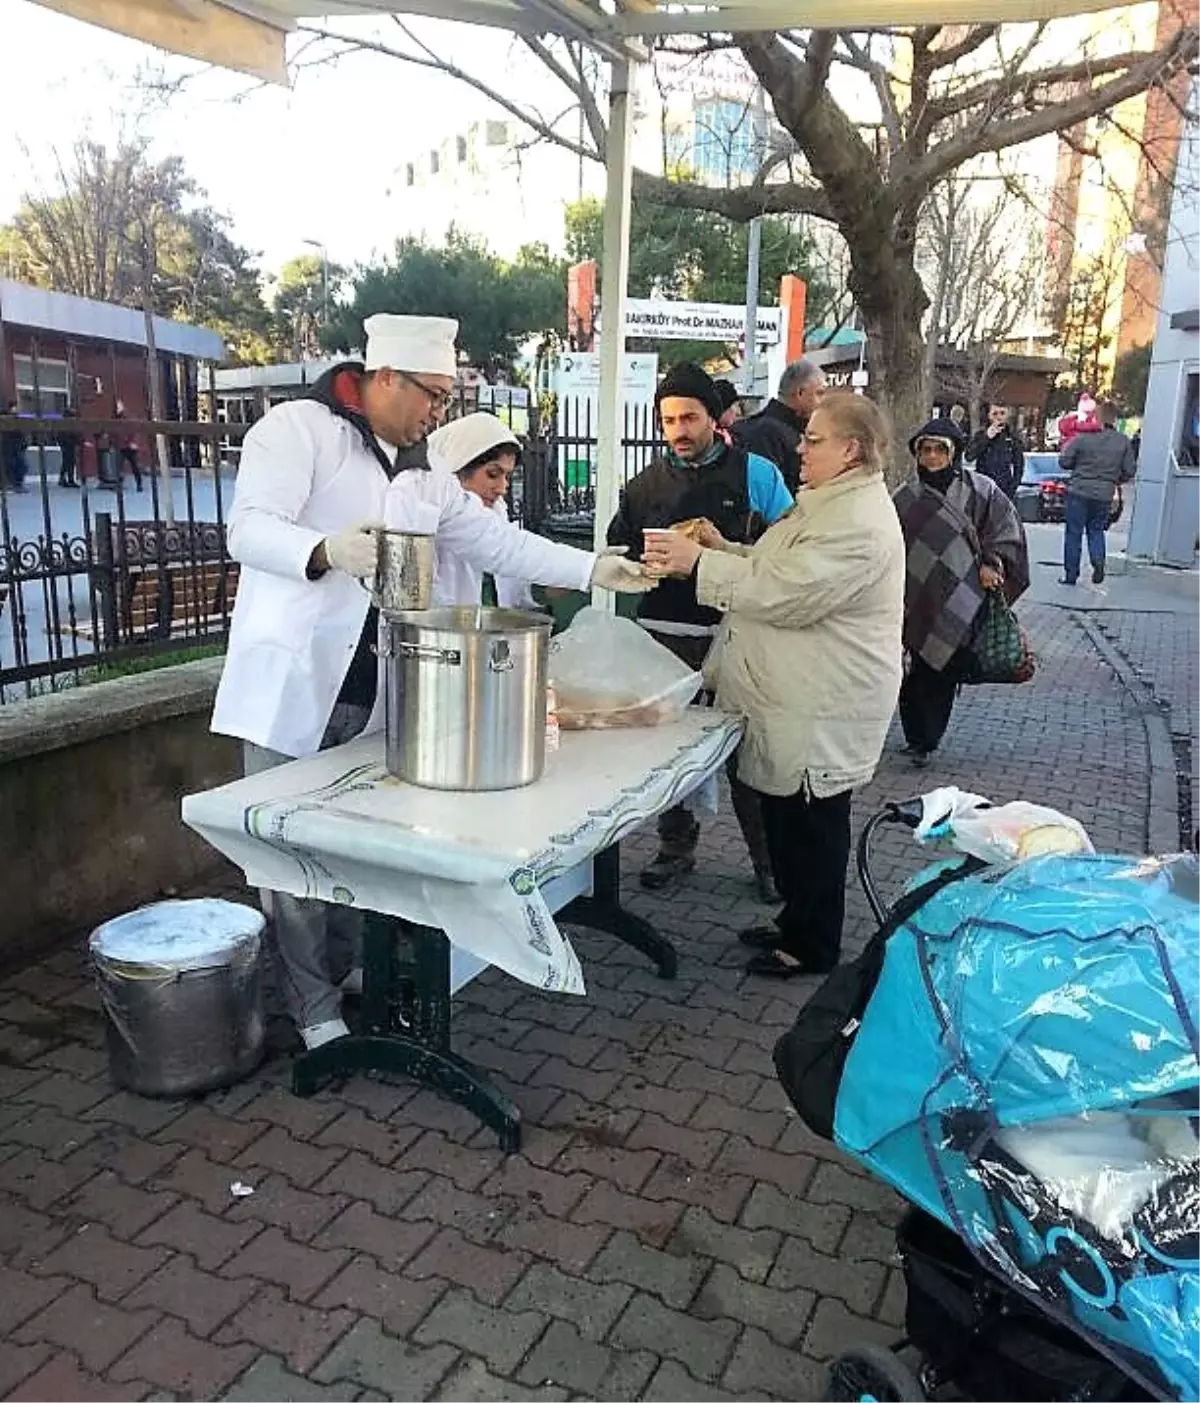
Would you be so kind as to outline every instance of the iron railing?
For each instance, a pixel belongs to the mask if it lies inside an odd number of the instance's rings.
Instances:
[[[239,443],[251,424],[0,415],[0,704],[73,684],[112,664],[219,644],[226,636],[237,583],[237,565],[227,557],[224,525],[237,476],[228,448]],[[588,402],[560,407],[552,398],[531,406],[514,427],[526,444],[513,495],[513,518],[529,529],[587,544],[592,536],[596,484],[597,428]],[[641,469],[661,446],[648,408],[627,408],[620,462],[624,481]],[[27,474],[21,492],[4,466],[16,434],[26,443]],[[75,443],[75,472],[64,480],[63,443]],[[475,395],[460,395],[451,413],[474,411]],[[146,446],[170,465],[165,471],[146,459]]]
[[[98,668],[157,653],[219,642],[226,634],[237,575],[224,546],[224,518],[232,497],[233,477],[222,465],[217,437],[228,435],[231,426],[127,419],[93,420],[22,415],[0,417],[0,704],[72,684]],[[146,443],[154,459],[161,439],[165,470],[146,459]],[[17,442],[24,442],[24,475],[16,466]],[[74,472],[70,468],[70,445],[74,445]]]

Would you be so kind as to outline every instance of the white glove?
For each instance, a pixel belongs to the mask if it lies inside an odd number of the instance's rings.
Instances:
[[[641,564],[624,558],[625,547],[607,549],[597,558],[590,581],[591,585],[617,592],[632,593],[645,593],[655,588],[658,583],[657,578],[646,575]]]
[[[339,570],[357,578],[366,579],[373,577],[376,573],[378,548],[375,532],[383,527],[381,522],[365,521],[337,534],[327,537],[324,542],[326,558],[331,568]]]

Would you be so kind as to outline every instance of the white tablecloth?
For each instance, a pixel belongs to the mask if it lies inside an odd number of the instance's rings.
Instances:
[[[541,890],[713,777],[740,737],[740,722],[715,710],[691,708],[677,722],[659,727],[564,733],[539,782],[526,788],[488,793],[461,793],[421,789],[386,774],[383,736],[376,734],[182,800],[183,820],[242,869],[251,885],[389,914],[443,929],[454,945],[532,985],[561,992],[585,992],[578,957],[557,927]]]

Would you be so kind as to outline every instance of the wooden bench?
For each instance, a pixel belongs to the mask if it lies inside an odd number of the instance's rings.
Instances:
[[[119,626],[122,634],[132,638],[158,635],[169,637],[208,632],[212,625],[221,625],[227,618],[236,597],[240,566],[232,562],[210,561],[194,564],[187,562],[169,562],[162,568],[165,578],[160,588],[160,566],[147,565],[129,571],[132,588],[122,611]],[[164,597],[170,615],[165,617]]]
[[[240,568],[236,562],[215,560],[202,562],[174,561],[128,567],[124,577],[129,589],[120,589],[116,603],[118,640],[122,642],[155,637],[195,636],[218,631],[227,620],[236,599]],[[95,632],[90,618],[62,631],[93,640]],[[163,577],[160,589],[160,569]]]

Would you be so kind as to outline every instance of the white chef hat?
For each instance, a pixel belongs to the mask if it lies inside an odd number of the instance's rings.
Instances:
[[[452,377],[456,374],[457,360],[454,343],[458,325],[456,319],[379,313],[365,319],[366,342],[365,367],[368,371],[385,367],[417,374],[434,374]]]
[[[503,448],[520,454],[520,441],[498,417],[488,412],[480,411],[469,414],[443,425],[428,436],[426,442],[432,467],[449,472],[457,472],[485,454]]]

